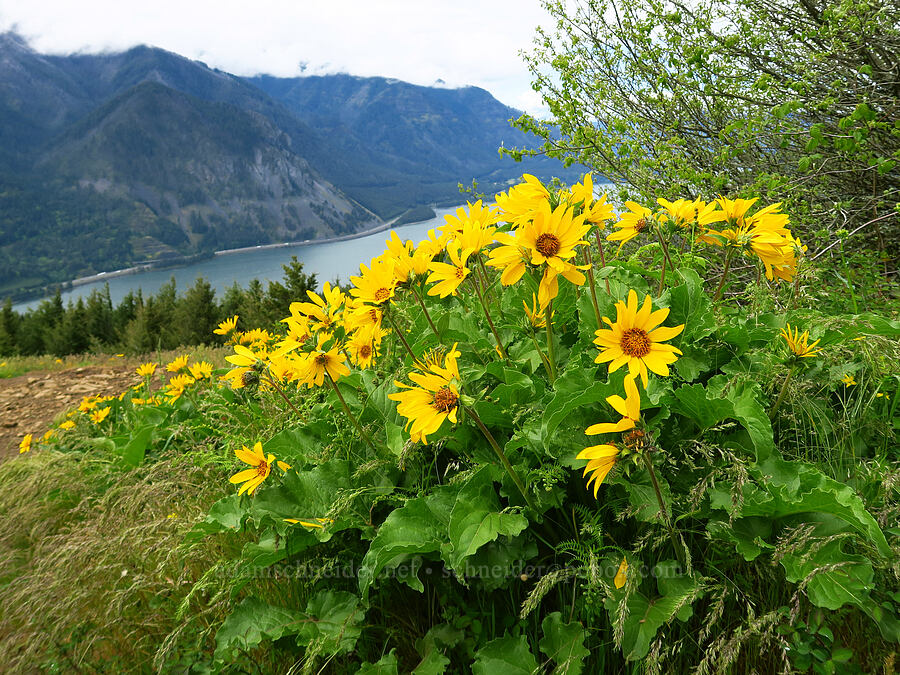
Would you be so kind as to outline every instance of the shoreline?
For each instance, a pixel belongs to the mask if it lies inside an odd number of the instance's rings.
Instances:
[[[341,235],[319,239],[306,240],[259,245],[214,251],[206,257],[213,258],[252,251],[306,246],[331,243],[356,239],[372,235],[390,229],[401,216],[397,216],[379,225],[356,233]],[[168,266],[165,260],[149,261],[132,267],[106,272],[102,272],[60,283],[62,289],[70,289],[109,279],[132,275],[151,270],[182,266],[194,261],[180,262],[176,259]],[[403,224],[411,225],[428,220],[428,219]],[[432,205],[432,209],[445,207],[436,207]]]

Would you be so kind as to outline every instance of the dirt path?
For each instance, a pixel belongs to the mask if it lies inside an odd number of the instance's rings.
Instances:
[[[86,395],[117,395],[141,379],[135,374],[133,365],[106,366],[89,366],[49,372],[35,372],[11,378],[0,379],[0,460],[18,453],[19,443],[25,434],[32,433],[36,440],[47,431],[57,416],[78,405]]]

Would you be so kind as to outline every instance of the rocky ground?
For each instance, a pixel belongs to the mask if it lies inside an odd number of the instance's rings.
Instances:
[[[134,373],[134,366],[118,363],[107,366],[88,366],[48,372],[35,372],[11,378],[0,378],[0,460],[18,453],[18,447],[23,435],[30,433],[37,439],[46,432],[57,417],[79,404],[84,397],[90,395],[117,395],[141,379]]]

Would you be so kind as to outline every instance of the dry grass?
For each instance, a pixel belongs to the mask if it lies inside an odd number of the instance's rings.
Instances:
[[[196,580],[224,553],[210,540],[186,548],[181,545],[185,532],[227,488],[214,466],[198,467],[179,457],[170,457],[123,474],[101,459],[43,451],[0,464],[0,581],[0,662],[8,673],[53,672],[152,672],[154,656],[166,637],[177,629],[176,611]],[[227,608],[197,613],[191,632],[194,649],[207,643]]]

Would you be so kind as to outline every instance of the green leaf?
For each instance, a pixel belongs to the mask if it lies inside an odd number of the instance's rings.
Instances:
[[[558,378],[554,386],[554,394],[544,411],[541,423],[541,434],[546,446],[555,429],[571,414],[576,410],[587,405],[603,401],[609,396],[620,392],[622,386],[618,383],[606,383],[596,380],[589,370],[581,367],[568,371]]]
[[[246,651],[256,647],[264,640],[276,640],[287,634],[296,633],[303,624],[305,617],[302,613],[285,608],[270,605],[257,598],[246,598],[227,618],[215,635],[216,647],[214,657],[217,662],[228,661],[235,649]]]
[[[589,651],[583,646],[587,634],[581,623],[576,621],[564,623],[560,612],[554,612],[544,618],[542,625],[543,637],[539,644],[540,651],[557,664],[552,675],[579,675],[582,671],[584,658],[589,655]]]
[[[324,590],[319,592],[309,600],[306,609],[306,618],[298,632],[298,644],[308,644],[314,641],[323,646],[328,653],[348,652],[352,650],[361,632],[359,625],[363,620],[365,612],[359,605],[359,599],[349,592]]]
[[[452,568],[461,574],[465,572],[464,562],[484,545],[495,540],[501,535],[514,537],[527,527],[528,521],[523,515],[515,513],[501,513],[499,499],[491,477],[492,466],[485,466],[476,472],[465,484],[460,491],[452,510],[447,534],[449,538],[449,550],[445,549],[444,557]]]
[[[810,601],[815,605],[826,609],[835,610],[846,604],[863,607],[870,602],[869,593],[873,587],[873,568],[871,562],[861,556],[844,553],[841,549],[842,540],[833,540],[818,548],[813,555],[805,555],[801,552],[793,553],[783,556],[781,560],[788,581],[798,583],[808,578],[806,589]],[[816,542],[812,541],[812,546],[816,547]]]
[[[424,637],[416,641],[415,646],[422,659],[413,671],[414,675],[440,675],[445,672],[446,666],[450,664],[450,660],[442,653],[442,649],[452,648],[463,639],[464,633],[460,630],[456,629],[445,623],[431,627]]]
[[[615,624],[618,614],[625,609],[628,613],[624,622],[624,631],[622,648],[627,660],[632,661],[643,659],[649,651],[650,645],[661,627],[671,621],[698,597],[702,590],[699,582],[693,578],[675,573],[678,566],[674,563],[661,563],[655,569],[661,596],[652,600],[638,592],[625,596],[625,590],[616,592],[605,600],[604,604],[610,616],[610,621]]]
[[[147,426],[138,429],[133,432],[130,439],[121,452],[123,462],[128,466],[134,467],[138,466],[142,463],[153,432],[153,426]]]
[[[663,296],[663,304],[667,304],[671,312],[664,325],[673,327],[684,323],[685,327],[681,335],[677,337],[678,344],[694,342],[712,333],[716,325],[712,312],[711,302],[703,289],[703,282],[695,270],[688,268],[680,268],[676,272],[683,282],[677,286],[669,288]]]
[[[398,671],[398,663],[393,648],[389,653],[382,657],[380,660],[373,664],[366,662],[361,665],[356,672],[359,675],[397,675]]]
[[[431,495],[409,500],[403,506],[392,511],[380,527],[363,560],[359,572],[359,588],[366,600],[369,589],[379,574],[384,570],[399,565],[411,555],[439,552],[447,540],[447,531],[453,506],[459,486],[444,486],[436,489]],[[421,592],[425,588],[416,576],[406,582]]]
[[[514,637],[506,636],[489,642],[476,652],[472,669],[473,675],[533,675],[538,669],[537,661],[530,650],[525,636]]]
[[[197,541],[208,535],[228,531],[240,531],[246,511],[241,505],[239,497],[236,492],[213,504],[205,520],[197,524],[186,536],[187,541]]]
[[[677,402],[673,406],[674,411],[692,418],[702,430],[708,429],[725,420],[734,417],[734,405],[729,399],[710,397],[706,388],[700,384],[682,386],[674,392]]]

